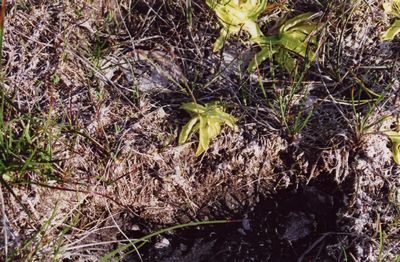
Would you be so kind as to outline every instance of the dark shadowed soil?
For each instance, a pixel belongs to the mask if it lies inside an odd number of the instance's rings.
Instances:
[[[231,216],[233,220],[239,220],[228,224],[213,226],[205,226],[194,229],[185,229],[156,239],[143,248],[140,252],[144,261],[290,261],[310,261],[335,261],[341,254],[334,254],[337,248],[332,248],[341,237],[337,224],[338,214],[343,206],[343,192],[335,186],[327,187],[327,182],[323,188],[316,183],[301,189],[288,189],[266,199],[260,199],[258,204],[246,213]],[[135,260],[140,262],[136,253],[125,261]]]

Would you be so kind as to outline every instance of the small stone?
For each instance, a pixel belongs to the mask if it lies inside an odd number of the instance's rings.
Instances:
[[[157,249],[162,249],[167,247],[170,246],[170,242],[167,238],[163,238],[153,246]]]

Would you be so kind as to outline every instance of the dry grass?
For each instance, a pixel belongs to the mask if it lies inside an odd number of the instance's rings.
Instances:
[[[338,240],[336,259],[342,248],[361,261],[374,261],[379,251],[378,223],[388,230],[384,252],[389,258],[399,252],[397,198],[400,182],[399,169],[393,165],[387,139],[377,134],[381,125],[373,125],[370,129],[360,128],[360,118],[370,125],[385,116],[398,114],[399,42],[381,43],[378,37],[389,23],[381,8],[381,1],[318,1],[326,4],[326,8],[313,1],[289,1],[288,7],[270,11],[270,17],[262,20],[264,28],[273,27],[284,12],[296,13],[306,11],[321,12],[321,20],[325,25],[321,40],[318,60],[299,83],[271,64],[265,63],[260,71],[266,96],[261,91],[257,75],[246,75],[243,65],[254,52],[245,42],[231,40],[223,54],[213,54],[211,49],[218,32],[216,20],[203,1],[192,1],[192,26],[188,27],[186,1],[137,1],[119,0],[73,1],[35,1],[23,0],[10,3],[6,24],[4,92],[21,116],[27,115],[49,120],[50,126],[53,167],[51,176],[40,175],[36,172],[22,172],[23,182],[11,179],[10,184],[20,203],[3,187],[1,192],[3,213],[2,256],[15,254],[14,260],[46,261],[68,259],[79,261],[95,261],[118,243],[126,242],[132,232],[202,219],[234,217],[252,209],[260,198],[271,197],[282,189],[304,186],[317,179],[334,181],[346,196],[338,215],[338,229],[348,235]],[[181,102],[191,101],[193,96],[198,101],[223,100],[240,120],[237,132],[224,131],[213,143],[205,155],[197,159],[194,154],[195,143],[177,145],[177,134],[188,117],[178,109]],[[292,127],[299,112],[302,117],[310,110],[314,112],[302,130],[295,132],[283,124],[284,120]],[[288,103],[289,108],[283,116],[277,98],[287,97],[295,84],[299,84],[298,91]],[[385,93],[385,98],[375,106],[365,87],[376,93]],[[6,107],[6,122],[14,118],[12,107]],[[370,100],[365,105],[353,105],[359,101]]]

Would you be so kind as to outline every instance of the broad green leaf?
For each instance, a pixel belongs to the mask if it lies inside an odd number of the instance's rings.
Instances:
[[[207,117],[205,116],[200,116],[199,136],[199,148],[203,149],[207,149],[209,145],[210,141],[210,136],[208,132],[207,123]],[[197,152],[196,155],[198,155]]]
[[[185,110],[186,111],[190,113],[199,114],[204,113],[206,109],[205,107],[199,104],[195,103],[183,103],[180,108]]]
[[[392,148],[393,158],[396,163],[396,164],[400,164],[400,132],[391,131],[387,131],[383,133],[388,136],[391,141],[392,145]]]
[[[392,0],[394,1],[384,3],[383,6],[384,10],[387,15],[392,15],[398,18],[400,18],[400,0]]]
[[[271,59],[273,56],[277,51],[277,49],[271,46],[262,48],[262,50],[256,54],[249,64],[248,68],[248,72],[254,71],[257,67],[258,68],[261,63],[268,59]]]
[[[317,23],[309,23],[302,25],[298,26],[292,30],[290,31],[295,32],[297,31],[302,33],[307,36],[314,32],[319,30],[322,25]]]
[[[233,128],[234,128],[236,120],[234,117],[223,111],[225,110],[223,106],[219,104],[214,102],[215,103],[207,103],[203,106],[195,103],[184,103],[181,107],[190,113],[193,117],[182,129],[179,136],[179,144],[184,143],[188,138],[191,133],[199,132],[199,142],[196,154],[198,156],[204,152],[208,148],[210,143],[212,139],[219,135],[221,131],[221,126],[225,124]]]
[[[289,74],[295,75],[297,70],[297,60],[291,56],[288,52],[282,49],[276,54],[276,61],[282,66],[286,69]]]
[[[274,36],[261,37],[257,39],[257,44],[258,44],[262,47],[278,45],[280,42],[280,36],[278,35]]]
[[[315,14],[309,12],[307,13],[301,14],[286,21],[279,29],[280,33],[283,33],[291,30],[296,26],[301,23],[306,22],[304,21],[309,21],[314,15]]]
[[[281,34],[281,44],[284,44],[284,40],[289,40],[290,43],[291,41],[294,45],[306,41],[308,35],[303,33],[299,31],[289,31],[291,32]]]
[[[195,125],[199,120],[199,118],[197,117],[193,117],[188,123],[184,125],[181,131],[179,136],[178,143],[181,144],[185,143],[191,132],[192,132],[193,128]]]
[[[251,39],[257,39],[263,35],[257,22],[258,17],[266,10],[267,0],[207,0],[206,3],[216,14],[222,26],[221,32],[219,37],[215,43],[213,48],[214,52],[219,51],[223,46],[226,40],[232,35],[240,31],[241,29],[249,33]]]
[[[308,56],[309,60],[315,60],[317,45],[317,37],[315,33],[321,29],[322,25],[311,21],[315,16],[315,14],[309,13],[304,13],[288,20],[279,27],[279,34],[275,36],[261,37],[261,39],[257,39],[257,43],[262,46],[262,49],[249,64],[248,71],[251,71],[257,68],[257,66],[267,59],[273,58],[291,74],[296,72],[297,62],[296,55],[302,57]]]
[[[400,33],[400,0],[392,0],[394,1],[384,3],[383,6],[384,10],[387,15],[392,15],[396,17],[397,18],[394,22],[389,28],[389,29],[382,34],[381,39],[383,41],[388,41],[393,40],[396,35]]]
[[[391,26],[390,26],[388,30],[384,32],[381,38],[384,41],[388,41],[393,40],[396,35],[400,33],[400,19],[396,20],[395,21]]]
[[[281,39],[281,44],[283,47],[284,48],[289,50],[303,57],[305,57],[307,52],[307,48],[308,44],[305,42],[297,41],[290,36],[292,35],[284,35]]]
[[[208,117],[207,121],[208,129],[208,133],[211,139],[215,138],[220,133],[221,129],[221,124],[222,124],[220,120],[212,117]]]
[[[220,121],[221,124],[225,123],[226,124],[232,128],[234,128],[236,120],[233,116],[223,111],[221,107],[219,107],[215,110],[217,114],[216,118]]]

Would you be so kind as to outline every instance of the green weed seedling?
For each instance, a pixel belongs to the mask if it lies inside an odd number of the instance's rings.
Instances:
[[[236,127],[235,126],[236,119],[229,114],[224,112],[225,108],[217,102],[207,103],[204,106],[193,102],[182,104],[181,108],[187,111],[192,115],[192,119],[183,127],[179,136],[179,144],[185,143],[191,133],[199,132],[199,144],[196,152],[196,156],[200,155],[208,148],[210,143],[212,139],[219,135],[221,131],[221,125],[226,124],[232,128]]]
[[[207,0],[206,3],[216,14],[222,26],[219,37],[214,44],[213,52],[217,52],[221,49],[228,38],[242,30],[246,31],[250,36],[252,42],[256,43],[264,36],[260,29],[259,25],[257,23],[258,17],[266,10],[267,0]]]
[[[400,33],[400,0],[393,0],[392,2],[388,2],[383,4],[383,7],[386,14],[395,16],[397,18],[387,31],[384,32],[381,38],[384,41],[388,41],[393,40],[395,36],[399,33]]]
[[[288,20],[280,26],[278,35],[264,37],[258,41],[262,47],[262,50],[256,54],[254,58],[249,65],[248,70],[250,72],[254,70],[264,61],[268,59],[274,59],[290,73],[295,73],[297,65],[297,61],[296,56],[307,57],[311,61],[315,60],[317,45],[317,37],[316,32],[321,28],[321,24],[311,20],[316,16],[312,13],[304,13]]]

